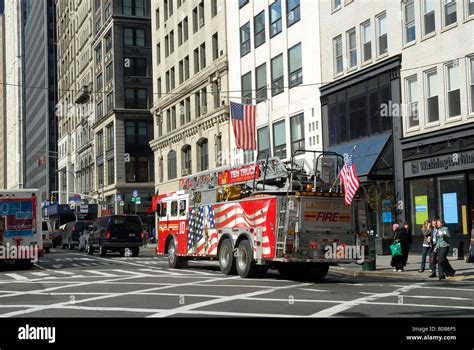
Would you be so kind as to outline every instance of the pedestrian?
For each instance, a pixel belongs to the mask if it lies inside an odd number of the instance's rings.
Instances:
[[[452,267],[447,257],[449,250],[451,237],[448,229],[445,225],[444,220],[437,220],[437,226],[438,230],[436,243],[435,248],[437,252],[438,258],[438,262],[439,280],[443,280],[447,277],[453,277],[456,271]]]
[[[421,267],[419,271],[417,272],[422,273],[425,271],[426,263],[426,259],[429,254],[431,254],[432,246],[432,226],[431,221],[427,220],[423,224],[422,228],[422,232],[424,237],[422,245]]]
[[[407,264],[410,247],[412,243],[412,234],[408,223],[406,221],[403,226],[402,233],[400,240],[401,248],[402,246],[403,258],[403,266],[405,267]]]
[[[392,254],[391,264],[394,268],[393,271],[399,272],[403,271],[403,255],[396,255]],[[402,231],[400,228],[398,223],[394,223],[392,226],[392,230],[393,234],[394,244],[399,243],[400,243],[400,239],[402,235]]]
[[[153,245],[156,241],[156,230],[154,226],[152,229],[152,243]]]
[[[437,236],[438,231],[437,224],[438,219],[433,219],[431,222],[432,231],[431,234],[431,245],[430,266],[431,275],[428,277],[433,278],[437,277],[436,271],[437,257],[438,259],[437,252],[435,248],[435,247]]]

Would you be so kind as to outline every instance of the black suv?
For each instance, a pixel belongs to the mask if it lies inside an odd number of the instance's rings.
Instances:
[[[63,233],[62,238],[61,245],[63,249],[67,248],[71,250],[76,246],[78,246],[80,237],[85,229],[89,226],[92,225],[93,221],[74,221],[66,224],[65,228],[65,232]]]
[[[118,251],[122,257],[126,254],[126,249],[129,249],[134,257],[139,256],[139,249],[143,244],[143,240],[144,234],[143,225],[139,216],[131,215],[112,215],[98,218],[89,229],[89,236],[88,243],[86,247],[88,254],[92,255],[95,249],[99,250],[100,256],[105,256],[108,251]]]

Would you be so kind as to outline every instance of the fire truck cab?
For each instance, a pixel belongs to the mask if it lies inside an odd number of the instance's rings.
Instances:
[[[236,167],[219,169],[181,179],[180,188],[177,192],[154,197],[157,210],[157,254],[167,255],[170,267],[175,268],[185,267],[190,259],[217,259],[224,274],[239,274],[242,278],[264,276],[270,267],[276,267],[282,275],[292,278],[308,276],[314,279],[322,279],[327,273],[330,265],[354,262],[363,263],[368,254],[368,237],[366,225],[366,207],[357,197],[350,206],[345,204],[342,187],[337,185],[339,171],[343,163],[342,155],[312,151],[297,151],[313,153],[314,157],[312,164],[296,158],[298,154],[294,153],[288,165],[275,158],[267,158],[254,163]]]

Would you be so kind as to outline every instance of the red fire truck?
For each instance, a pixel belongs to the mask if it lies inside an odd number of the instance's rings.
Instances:
[[[244,278],[265,275],[269,267],[276,267],[283,276],[290,277],[310,276],[315,279],[323,278],[327,274],[329,266],[356,261],[362,263],[367,256],[368,246],[365,205],[356,197],[351,206],[345,205],[342,189],[337,183],[337,176],[343,163],[342,155],[311,151],[298,151],[293,154],[289,163],[285,164],[277,158],[268,158],[243,166],[217,170],[182,178],[179,191],[154,197],[157,219],[157,254],[167,255],[170,268],[186,267],[189,260],[200,259],[217,259],[224,274],[238,274]],[[312,164],[304,159],[297,159],[298,154],[309,153],[313,155]]]

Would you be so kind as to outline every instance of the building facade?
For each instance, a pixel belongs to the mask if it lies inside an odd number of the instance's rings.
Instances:
[[[53,0],[40,0],[35,1],[29,0],[26,9],[25,36],[25,81],[29,83],[24,86],[25,106],[25,169],[25,188],[39,188],[43,199],[49,199],[50,194],[57,189],[57,129],[56,106],[57,97],[56,80],[56,65],[55,32],[55,9]]]
[[[151,9],[149,0],[123,0],[119,1],[95,1],[93,14],[94,36],[92,44],[93,77],[95,84],[95,119],[93,124],[96,171],[95,185],[100,199],[104,202],[103,213],[136,213],[144,214],[151,205],[151,198],[154,193],[154,159],[149,143],[153,138],[153,128],[150,110],[152,98],[152,64]],[[141,200],[136,204],[132,202],[134,191]]]
[[[317,81],[321,81],[320,60],[318,3],[310,0],[274,1],[249,0],[229,3],[227,7],[228,33],[229,67],[229,101],[257,105],[257,152],[236,150],[233,134],[231,138],[232,160],[233,165],[251,162],[257,157],[276,156],[283,160],[289,160],[293,152],[299,149],[317,150],[322,151],[320,107]],[[306,155],[310,163],[313,155]]]
[[[452,235],[457,240],[464,241],[474,227],[474,13],[474,0],[442,1],[426,1],[405,1],[403,5],[403,67],[401,75],[402,100],[403,104],[403,137],[401,141],[402,161],[399,165],[403,172],[404,182],[405,217],[414,226],[416,234],[421,234],[420,227],[425,219],[437,217],[444,220]]]
[[[399,203],[404,197],[398,192],[403,182],[403,174],[397,171],[397,158],[400,154],[401,119],[384,112],[382,108],[400,104],[400,72],[402,65],[400,38],[402,34],[399,18],[401,9],[400,1],[371,1],[368,7],[366,2],[354,1],[331,0],[320,2],[320,25],[322,78],[321,97],[323,124],[323,140],[325,150],[333,151],[346,156],[351,156],[361,183],[360,194],[367,200],[369,212],[369,228],[374,230],[379,238],[391,237],[391,222],[400,219]]]
[[[7,158],[6,151],[7,151],[6,146],[7,141],[6,136],[6,111],[5,88],[4,84],[5,82],[5,72],[6,68],[5,63],[5,33],[3,7],[3,2],[2,7],[0,15],[0,59],[1,63],[0,76],[0,136],[1,140],[0,147],[0,189],[5,189],[7,182],[6,175],[7,175],[5,163]]]
[[[228,2],[223,0],[201,1],[193,0],[183,1],[163,0],[165,1],[152,0],[153,60],[154,73],[153,80],[154,101],[152,111],[154,118],[155,136],[151,144],[155,157],[156,191],[161,194],[177,191],[180,187],[180,179],[230,164],[230,136],[228,108],[228,72],[229,64],[226,25],[226,9]]]

